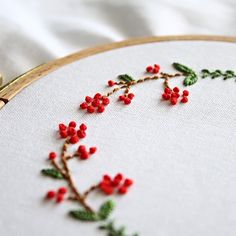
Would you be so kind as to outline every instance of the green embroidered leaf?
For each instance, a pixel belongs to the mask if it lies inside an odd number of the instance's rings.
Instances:
[[[130,75],[126,74],[121,74],[123,75],[119,75],[118,78],[119,79],[127,83],[134,81],[134,80]]]
[[[185,86],[189,86],[192,85],[197,82],[198,78],[196,74],[191,74],[189,75],[185,78],[183,83],[184,83]]]
[[[100,219],[104,220],[107,219],[114,209],[115,205],[113,201],[109,200],[105,202],[101,207],[98,213],[98,214],[100,218]]]
[[[96,213],[91,212],[83,210],[73,210],[75,211],[70,211],[69,214],[74,218],[78,220],[85,221],[98,221],[99,219]]]
[[[174,68],[178,71],[183,73],[187,75],[191,74],[195,74],[195,72],[190,68],[189,68],[186,66],[179,63],[174,63],[172,64]]]
[[[49,168],[51,169],[42,169],[41,173],[46,176],[47,176],[58,179],[64,179],[63,175],[57,170],[53,168]]]

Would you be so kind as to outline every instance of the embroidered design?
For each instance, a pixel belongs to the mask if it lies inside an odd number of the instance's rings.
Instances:
[[[115,203],[111,200],[108,200],[103,203],[98,210],[94,210],[87,202],[87,199],[91,193],[96,191],[107,196],[109,195],[116,194],[123,195],[127,193],[129,189],[133,184],[133,180],[129,178],[124,178],[123,174],[121,173],[116,174],[114,178],[107,174],[104,175],[101,181],[91,186],[83,193],[79,191],[74,182],[68,163],[72,159],[77,159],[81,162],[87,160],[98,151],[96,146],[88,148],[84,145],[79,145],[77,149],[74,153],[70,154],[68,150],[69,146],[77,143],[81,140],[86,137],[87,126],[85,124],[81,124],[77,130],[76,128],[77,124],[72,120],[67,127],[65,124],[59,124],[58,133],[61,139],[65,139],[61,152],[59,156],[54,152],[50,152],[48,156],[48,160],[51,166],[50,168],[42,169],[41,173],[45,176],[56,179],[63,180],[67,183],[67,187],[63,186],[56,190],[50,190],[46,193],[45,198],[47,200],[54,201],[59,204],[66,200],[71,201],[80,205],[81,209],[71,210],[68,214],[73,218],[82,221],[103,221],[109,218],[115,207]],[[115,232],[111,235],[125,235],[123,231],[118,231],[113,228],[109,229]]]
[[[60,180],[64,180],[67,184],[67,187],[61,187],[56,190],[49,190],[46,194],[45,198],[50,201],[55,200],[56,203],[60,203],[66,200],[71,201],[80,205],[80,209],[72,210],[68,214],[73,218],[82,221],[103,221],[109,219],[115,207],[115,203],[110,199],[101,204],[99,209],[95,210],[88,204],[87,199],[91,193],[96,191],[108,196],[116,194],[125,195],[133,184],[133,180],[129,178],[125,178],[121,172],[112,177],[106,173],[99,182],[91,186],[83,193],[79,191],[74,182],[72,176],[68,163],[72,159],[77,159],[81,161],[87,160],[97,152],[97,147],[93,146],[88,148],[84,145],[79,145],[75,153],[69,154],[68,150],[68,146],[76,144],[87,136],[87,125],[81,124],[77,130],[77,125],[75,121],[71,121],[68,126],[64,124],[59,124],[59,128],[58,132],[61,139],[65,139],[61,152],[59,156],[54,152],[49,153],[48,159],[51,166],[50,168],[42,169],[41,173],[45,176]],[[183,77],[183,86],[189,86],[195,84],[198,80],[198,73],[186,66],[179,63],[172,63],[173,66],[179,73],[172,74],[160,72],[161,67],[157,64],[146,67],[146,73],[152,74],[136,80],[131,76],[127,74],[122,74],[118,76],[118,81],[109,80],[107,83],[108,87],[114,87],[113,90],[104,95],[97,93],[91,97],[86,95],[85,101],[80,104],[80,108],[90,113],[103,113],[110,102],[109,97],[122,89],[125,92],[117,98],[121,102],[125,105],[130,105],[135,96],[130,90],[134,86],[149,81],[163,80],[164,91],[160,98],[164,101],[170,101],[170,105],[176,105],[180,100],[180,103],[187,103],[189,99],[189,91],[185,89],[181,92],[178,87],[170,88],[169,81],[177,77]],[[222,71],[217,69],[212,71],[206,69],[202,69],[200,77],[203,79],[209,77],[213,79],[222,77],[224,80],[236,78],[236,72],[230,70]],[[107,233],[108,236],[128,236],[124,227],[115,227],[113,221],[109,221],[99,227],[99,229]],[[138,236],[138,234],[133,234],[130,236]]]

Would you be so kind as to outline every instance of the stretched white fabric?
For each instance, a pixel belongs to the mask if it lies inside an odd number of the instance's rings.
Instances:
[[[115,80],[119,73],[128,73],[138,78],[144,75],[143,71],[147,64],[159,63],[163,71],[172,73],[176,71],[170,66],[173,61],[181,62],[198,71],[203,68],[214,69],[236,69],[235,59],[236,47],[234,43],[191,41],[193,42],[179,41],[147,44],[114,50],[89,57],[59,69],[29,86],[8,103],[0,112],[1,127],[0,132],[0,155],[1,161],[0,182],[0,235],[9,236],[50,236],[54,234],[58,236],[74,235],[98,236],[103,234],[97,230],[97,224],[81,223],[69,218],[67,214],[69,210],[79,208],[78,204],[64,203],[58,206],[50,202],[43,202],[44,194],[50,189],[55,189],[60,186],[64,186],[63,182],[49,179],[40,175],[40,170],[48,165],[47,156],[50,151],[59,151],[62,143],[56,136],[57,123],[73,120],[86,123],[88,127],[87,138],[80,143],[98,147],[98,152],[86,162],[74,160],[70,166],[73,170],[73,175],[80,190],[85,191],[90,184],[97,183],[104,173],[114,175],[121,171],[126,176],[134,179],[135,183],[125,197],[115,197],[116,209],[112,217],[116,219],[116,225],[126,225],[129,232],[139,231],[141,236],[210,236],[236,236],[236,230],[236,97],[236,84],[234,80],[210,79],[200,80],[190,88],[189,103],[172,106],[160,99],[163,89],[161,81],[149,81],[131,88],[136,95],[130,107],[117,102],[118,94],[111,98],[111,103],[103,114],[85,114],[77,108],[86,95],[93,95],[97,92],[105,93],[108,89],[105,85],[108,80]],[[89,196],[89,203],[96,208],[105,200],[101,194]],[[183,89],[181,77],[171,80],[171,86],[179,85]]]

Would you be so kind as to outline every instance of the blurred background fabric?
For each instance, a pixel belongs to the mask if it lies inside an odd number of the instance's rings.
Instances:
[[[236,0],[183,0],[179,1],[173,0],[127,0],[123,1],[111,0],[42,0],[38,1],[30,0],[0,0],[1,4],[0,19],[0,71],[4,78],[4,84],[15,77],[38,65],[80,50],[88,47],[122,40],[134,37],[156,36],[163,35],[196,34],[203,34],[226,35],[232,36],[236,35]]]

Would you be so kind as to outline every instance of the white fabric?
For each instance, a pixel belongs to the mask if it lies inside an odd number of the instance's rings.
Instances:
[[[172,0],[127,0],[123,1],[111,0],[59,0],[42,0],[38,1],[30,0],[0,0],[1,11],[0,12],[0,72],[4,77],[4,83],[40,64],[56,58],[61,57],[87,47],[110,42],[118,41],[132,37],[141,37],[153,35],[192,34],[201,34],[236,35],[235,21],[236,9],[236,0],[206,0],[202,1],[196,0],[189,1],[185,0],[180,1]]]
[[[234,236],[236,232],[236,131],[236,97],[234,80],[209,79],[201,80],[190,88],[190,102],[184,105],[179,104],[173,107],[159,99],[163,90],[161,82],[147,82],[132,89],[136,96],[130,106],[125,106],[117,102],[118,94],[113,97],[111,103],[104,114],[89,115],[77,110],[85,95],[92,95],[99,91],[105,93],[108,89],[104,86],[109,79],[115,79],[119,73],[128,73],[138,77],[143,76],[143,69],[147,64],[160,63],[163,71],[174,72],[171,63],[177,61],[187,64],[197,70],[204,68],[236,69],[235,61],[236,47],[234,43],[206,42],[193,42],[164,42],[124,48],[92,56],[62,68],[37,81],[18,95],[3,108],[0,113],[1,128],[0,215],[0,235],[9,236],[21,236],[82,235],[91,236],[104,234],[98,232],[95,224],[80,223],[67,217],[68,210],[78,208],[72,203],[64,203],[59,206],[41,200],[46,191],[63,185],[64,182],[51,180],[40,175],[40,170],[47,166],[47,153],[53,150],[59,151],[61,143],[55,136],[58,123],[74,120],[88,124],[88,137],[81,143],[98,146],[98,153],[87,162],[72,161],[73,174],[81,191],[85,190],[89,185],[97,182],[104,173],[114,174],[121,172],[135,180],[135,184],[126,197],[115,197],[117,206],[113,216],[119,225],[126,224],[130,232],[139,231],[141,236],[174,236],[178,235],[185,236]],[[96,208],[105,199],[100,195],[94,195],[89,198],[92,205]],[[178,85],[182,88],[182,79],[177,78],[172,81],[171,86]]]

